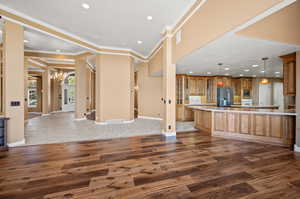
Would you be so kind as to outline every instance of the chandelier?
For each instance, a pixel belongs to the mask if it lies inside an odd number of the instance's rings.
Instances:
[[[57,72],[57,71],[53,73],[52,72],[51,79],[59,80],[57,81],[63,81],[65,78],[65,73],[61,71]]]

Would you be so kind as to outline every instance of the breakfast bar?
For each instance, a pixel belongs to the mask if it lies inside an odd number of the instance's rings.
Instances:
[[[186,108],[192,109],[194,113],[194,127],[198,129],[209,133],[214,136],[258,142],[278,145],[288,147],[292,147],[295,142],[295,127],[296,113],[290,110],[264,109],[242,108],[223,107],[211,106],[189,106]]]

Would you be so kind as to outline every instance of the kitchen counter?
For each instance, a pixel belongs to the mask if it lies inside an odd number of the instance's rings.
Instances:
[[[213,136],[257,142],[272,144],[288,147],[292,147],[295,143],[296,113],[292,110],[265,109],[243,108],[222,107],[212,106],[187,106],[187,108],[192,110],[194,114],[194,128],[210,133]]]
[[[265,105],[250,105],[252,106],[244,105],[231,105],[232,108],[246,108],[261,109],[279,109],[279,106],[273,105],[267,105],[269,106]]]
[[[235,107],[226,107],[208,106],[186,106],[191,109],[208,111],[217,112],[225,112],[244,113],[253,113],[257,114],[276,115],[282,115],[295,116],[298,114],[293,110],[286,110],[274,109],[256,108],[250,107],[252,108],[246,107],[241,108]]]

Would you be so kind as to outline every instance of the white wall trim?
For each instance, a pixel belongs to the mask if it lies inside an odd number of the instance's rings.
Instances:
[[[88,119],[85,117],[81,118],[75,118],[74,121],[83,121]]]
[[[95,120],[95,124],[98,125],[108,125],[108,123],[106,122],[96,122]]]
[[[136,121],[134,120],[126,120],[122,122],[125,124],[134,123]]]
[[[138,116],[139,119],[143,119],[156,120],[160,120],[161,122],[162,119],[157,117],[153,117],[143,116]]]
[[[294,150],[295,152],[299,152],[300,154],[300,147],[295,144],[294,146]]]
[[[176,131],[172,132],[168,132],[162,131],[162,134],[167,137],[172,137],[176,136]]]
[[[43,114],[40,116],[44,117],[52,115],[50,113],[48,114]]]
[[[137,55],[143,58],[143,59],[147,59],[147,57],[131,49],[115,47],[105,46],[98,45],[94,43],[84,39],[80,37],[70,33],[64,30],[51,25],[42,21],[33,18],[25,14],[15,10],[3,5],[4,4],[0,4],[0,9],[2,9],[17,16],[33,22],[41,25],[58,32],[62,33],[67,36],[71,37],[75,39],[86,43],[94,47],[99,49],[116,50],[121,50],[128,51]],[[6,16],[2,16],[3,18],[14,22],[41,32],[59,39],[76,45],[84,48],[96,53],[100,53],[98,50],[82,45],[76,42],[65,39],[58,36],[29,25],[16,20],[10,18]],[[140,59],[140,58],[134,56],[135,58]]]
[[[23,141],[13,142],[15,143],[9,143],[7,144],[9,148],[10,147],[14,147],[21,146],[25,144],[25,139],[21,140]]]

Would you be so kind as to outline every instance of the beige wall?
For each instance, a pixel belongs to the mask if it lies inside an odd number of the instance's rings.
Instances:
[[[161,104],[162,104],[161,100],[162,96],[162,77],[153,77],[149,76],[149,74],[150,66],[146,63],[141,63],[138,67],[138,112],[139,116],[145,116],[150,117],[161,118],[162,117],[161,113],[162,109]]]
[[[149,69],[148,71],[150,76],[162,76],[163,62],[163,48],[164,47],[160,48],[157,52],[149,61]]]
[[[299,148],[300,146],[300,51],[298,52],[297,52],[296,69],[296,101],[296,110],[298,115],[297,116],[296,124],[297,128],[296,133],[296,143]]]
[[[87,101],[88,103],[87,96],[87,73],[88,71],[85,60],[83,59],[77,59],[76,62],[75,74],[76,82],[76,91],[75,110],[75,117],[76,119],[80,119],[84,118],[86,113],[87,113]]]
[[[116,55],[97,55],[96,62],[96,97],[97,95],[96,104],[96,122],[104,122],[110,120],[133,120],[133,109],[132,102],[134,93],[133,82],[134,75],[133,70],[132,58],[128,56]]]
[[[208,0],[202,7],[198,9],[194,15],[185,23],[181,29],[182,31],[182,41],[176,46],[176,37],[173,37],[173,62],[175,63],[181,58],[189,54],[193,51],[204,46],[210,42],[214,40],[244,23],[277,4],[284,0],[252,0],[250,1],[232,0],[221,1],[219,0]]]
[[[24,32],[23,27],[19,25],[9,21],[5,21],[4,24],[3,42],[3,46],[4,76],[4,116],[11,118],[8,122],[8,143],[14,143],[24,141],[24,93],[25,89],[24,82],[24,45],[23,41],[24,37],[23,32]],[[11,104],[12,101],[16,101],[20,102],[20,106],[12,107]]]
[[[42,73],[42,113],[45,114],[49,114],[51,110],[51,88],[50,71],[51,70],[47,69]]]
[[[238,34],[247,36],[251,37],[262,38],[260,39],[270,40],[287,43],[300,45],[300,6],[300,2],[299,0],[287,7],[258,22],[251,26],[239,32]]]
[[[61,109],[62,102],[61,99],[62,90],[61,85],[61,81],[57,79],[51,79],[51,111],[53,112],[62,110]]]

